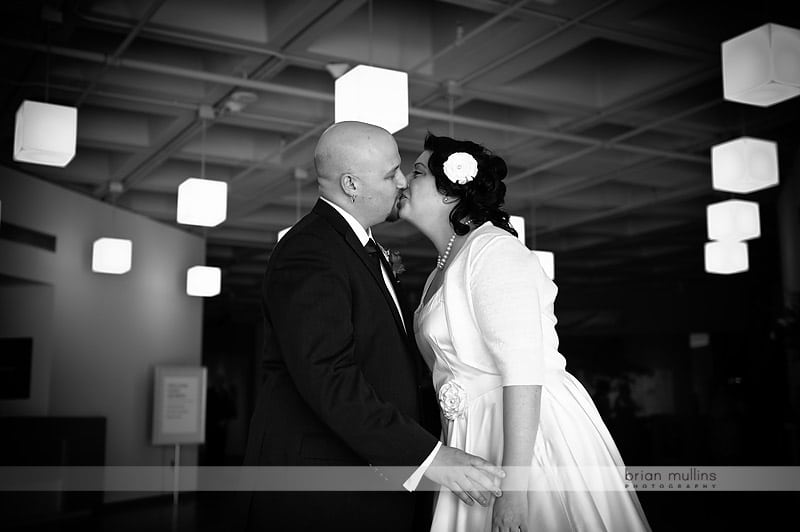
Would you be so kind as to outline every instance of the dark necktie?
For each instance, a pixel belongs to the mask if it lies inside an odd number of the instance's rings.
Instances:
[[[385,257],[380,249],[373,239],[369,239],[369,241],[363,246],[367,252],[373,259],[380,279],[384,278],[381,272],[381,265],[386,268],[387,268],[387,272],[391,272],[391,268],[386,261]]]

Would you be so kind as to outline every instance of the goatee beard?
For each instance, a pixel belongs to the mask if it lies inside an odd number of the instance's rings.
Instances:
[[[400,219],[399,210],[399,202],[395,201],[390,212],[386,217],[385,221],[390,222],[395,222]]]

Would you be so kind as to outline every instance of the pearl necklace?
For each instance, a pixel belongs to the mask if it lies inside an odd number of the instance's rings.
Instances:
[[[454,232],[447,245],[443,255],[437,256],[437,263],[436,267],[440,270],[443,270],[447,260],[448,260],[456,235]]]

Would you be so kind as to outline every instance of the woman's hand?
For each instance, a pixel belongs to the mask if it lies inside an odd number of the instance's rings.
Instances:
[[[527,491],[505,491],[501,497],[495,499],[492,518],[492,532],[527,532],[528,506]]]

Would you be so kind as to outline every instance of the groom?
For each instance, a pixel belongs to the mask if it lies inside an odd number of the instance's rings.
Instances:
[[[320,197],[312,211],[295,225],[274,248],[265,275],[262,300],[265,323],[264,377],[250,426],[244,465],[265,466],[373,466],[379,475],[381,466],[409,466],[409,477],[389,479],[391,490],[369,492],[263,491],[251,494],[247,511],[248,530],[375,530],[405,532],[430,527],[430,506],[421,509],[419,494],[411,494],[423,476],[452,490],[467,503],[487,503],[503,471],[484,460],[444,445],[420,424],[425,401],[433,401],[432,393],[423,393],[421,358],[416,350],[410,320],[404,317],[394,289],[394,275],[372,240],[371,225],[396,218],[397,195],[406,185],[395,140],[386,130],[359,122],[340,122],[327,129],[320,138],[314,154]]]

